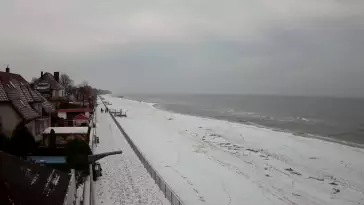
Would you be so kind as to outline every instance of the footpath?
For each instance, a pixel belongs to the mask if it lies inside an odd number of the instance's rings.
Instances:
[[[97,135],[99,138],[100,142],[94,149],[94,153],[98,153],[122,150],[124,152],[120,155],[113,155],[100,160],[103,175],[94,183],[94,194],[95,204],[99,205],[103,204],[107,205],[122,204],[145,205],[166,205],[170,204],[143,166],[137,156],[129,145],[120,131],[108,113],[101,113],[100,111],[101,107],[104,108],[103,104],[99,102],[99,105],[96,111],[97,116],[96,121]]]

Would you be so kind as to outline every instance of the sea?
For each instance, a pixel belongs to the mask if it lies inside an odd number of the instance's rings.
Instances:
[[[135,100],[154,103],[157,108],[184,114],[220,119],[229,121],[266,127],[282,131],[289,132],[302,136],[316,137],[331,141],[363,147],[364,143],[364,98],[313,97],[283,96],[259,95],[232,95],[210,94],[199,95],[195,94],[130,94],[121,97]]]

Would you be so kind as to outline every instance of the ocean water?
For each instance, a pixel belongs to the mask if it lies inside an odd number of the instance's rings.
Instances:
[[[253,124],[286,131],[302,135],[317,136],[339,141],[364,145],[364,99],[354,98],[307,97],[250,95],[125,95],[126,98],[142,101],[157,103],[155,107],[175,112],[206,117],[221,119],[248,124]]]

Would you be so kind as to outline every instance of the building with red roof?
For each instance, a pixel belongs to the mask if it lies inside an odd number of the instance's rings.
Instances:
[[[50,126],[50,114],[56,111],[54,107],[38,92],[32,89],[29,84],[21,75],[17,74],[11,73],[9,67],[7,67],[5,72],[0,71],[0,131],[4,133],[6,136],[11,137],[12,133],[19,125],[24,124],[32,134],[36,140],[40,140],[43,130]]]
[[[82,113],[77,115],[73,118],[75,125],[76,126],[81,126],[82,124],[90,122],[89,121],[89,117],[84,114],[83,115]]]

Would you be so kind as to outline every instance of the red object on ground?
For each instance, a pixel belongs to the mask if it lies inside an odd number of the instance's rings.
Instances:
[[[89,119],[86,115],[82,114],[79,114],[75,116],[73,120],[88,120]]]

